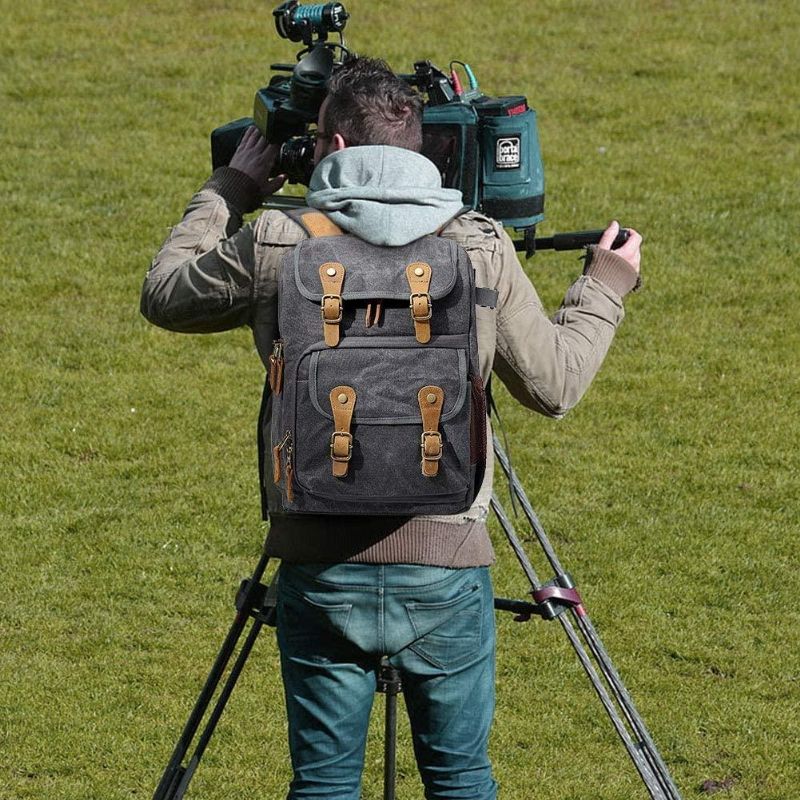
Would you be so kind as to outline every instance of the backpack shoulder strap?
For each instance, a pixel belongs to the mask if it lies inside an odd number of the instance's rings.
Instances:
[[[310,238],[317,238],[329,236],[336,236],[343,235],[343,231],[323,213],[319,211],[305,207],[300,208],[285,210],[284,213],[300,226],[307,233]]]
[[[485,287],[476,287],[475,292],[475,302],[477,306],[486,307],[493,309],[496,307],[499,296],[497,290]],[[457,215],[446,222],[433,234],[437,236],[442,236],[445,229],[452,221],[470,209],[465,206]]]

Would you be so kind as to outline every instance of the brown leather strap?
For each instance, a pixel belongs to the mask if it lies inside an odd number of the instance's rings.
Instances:
[[[331,437],[330,444],[330,451],[332,462],[332,473],[334,477],[346,477],[348,470],[348,464],[352,455],[352,436],[350,432],[351,423],[356,400],[356,391],[350,386],[339,386],[332,389],[329,396],[334,420],[334,432]]]
[[[273,395],[281,394],[282,388],[284,364],[283,349],[283,342],[280,338],[273,342],[273,349],[269,359],[269,376],[268,378],[271,391]]]
[[[382,300],[377,300],[373,303],[372,301],[367,303],[365,314],[365,327],[368,328],[379,324],[382,312]]]
[[[273,483],[277,485],[280,481],[282,476],[281,469],[281,453],[282,445],[278,444],[272,448],[273,460]]]
[[[276,357],[270,354],[269,361],[268,381],[272,395],[276,394],[277,378],[277,370],[278,366]]]
[[[285,485],[286,489],[286,498],[289,503],[293,502],[295,497],[294,488],[294,479],[293,464],[290,452],[287,456],[286,477],[286,481]]]
[[[411,316],[414,323],[417,341],[424,344],[430,340],[430,321],[432,314],[432,304],[429,292],[432,271],[430,265],[424,262],[415,262],[406,267],[406,274],[411,292],[410,299]]]
[[[308,233],[311,238],[316,238],[328,236],[335,236],[342,235],[343,231],[323,213],[316,211],[309,211],[301,215],[301,223]]]
[[[345,274],[345,267],[340,262],[326,262],[319,267],[319,274],[323,290],[323,296],[321,304],[321,313],[323,324],[324,340],[328,346],[333,347],[339,343],[340,335],[340,324],[342,317],[342,299],[341,295]]]
[[[444,392],[442,388],[435,386],[425,386],[418,391],[418,401],[422,418],[423,432],[421,438],[421,464],[422,474],[427,477],[435,477],[438,473],[438,468],[442,453],[442,438],[438,429],[444,400]]]

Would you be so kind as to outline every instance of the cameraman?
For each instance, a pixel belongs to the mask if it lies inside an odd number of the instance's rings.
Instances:
[[[380,658],[385,654],[400,671],[417,761],[428,798],[491,800],[497,794],[486,749],[494,708],[494,612],[488,569],[494,558],[486,526],[492,479],[491,457],[481,491],[471,509],[456,516],[356,517],[284,514],[270,477],[260,476],[270,523],[267,553],[281,559],[278,606],[278,639],[286,698],[293,777],[288,798],[331,798],[355,800],[359,797],[367,728]],[[496,308],[477,308],[478,350],[483,381],[494,371],[520,403],[550,417],[561,417],[579,400],[598,370],[623,316],[622,297],[638,283],[640,236],[634,231],[622,249],[609,251],[619,227],[612,222],[599,245],[589,249],[583,275],[572,284],[554,320],[548,319],[502,225],[476,212],[463,213],[460,192],[442,188],[437,168],[422,155],[421,99],[381,61],[357,57],[335,72],[319,114],[314,173],[306,202],[346,231],[379,246],[399,246],[438,231],[465,247],[475,268],[477,285],[498,291]],[[143,287],[141,310],[151,322],[171,330],[202,333],[250,325],[261,360],[267,365],[277,327],[277,277],[282,256],[307,234],[281,211],[266,211],[244,227],[242,217],[283,184],[285,176],[272,177],[277,150],[250,128],[228,167],[219,168],[194,197],[154,260]],[[261,463],[270,463],[270,454],[261,452]],[[261,442],[271,441],[262,424]]]

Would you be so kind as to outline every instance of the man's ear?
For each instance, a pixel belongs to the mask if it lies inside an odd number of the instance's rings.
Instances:
[[[345,149],[347,145],[343,137],[340,134],[336,133],[332,135],[331,144],[333,152],[338,151]]]

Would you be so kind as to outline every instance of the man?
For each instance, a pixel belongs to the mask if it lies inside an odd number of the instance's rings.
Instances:
[[[278,607],[278,632],[294,775],[288,798],[358,799],[368,719],[381,655],[400,670],[417,759],[427,798],[494,799],[497,790],[486,751],[494,704],[494,635],[493,594],[487,573],[493,554],[486,527],[492,476],[491,458],[478,498],[465,513],[450,516],[376,517],[284,514],[270,477],[261,476],[269,518],[268,552],[281,559]],[[477,285],[497,290],[497,308],[477,308],[478,354],[484,383],[493,369],[519,402],[548,416],[560,417],[579,400],[601,364],[623,315],[622,297],[638,283],[640,236],[634,231],[622,249],[609,251],[619,226],[612,222],[598,246],[589,250],[583,275],[571,286],[555,319],[548,319],[501,225],[476,212],[461,214],[461,193],[441,187],[438,169],[421,155],[421,99],[380,61],[361,58],[348,63],[334,74],[319,116],[314,172],[307,201],[345,231],[378,245],[399,246],[438,231],[465,247],[475,268]],[[143,287],[142,312],[157,325],[182,332],[212,332],[249,324],[265,366],[277,334],[277,277],[282,256],[307,234],[283,213],[269,210],[242,228],[242,215],[283,184],[284,176],[271,177],[277,152],[251,128],[228,166],[217,171],[194,197],[156,257]]]

